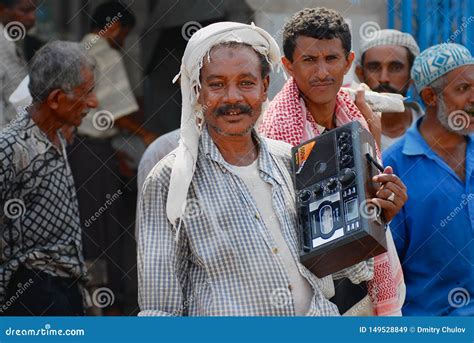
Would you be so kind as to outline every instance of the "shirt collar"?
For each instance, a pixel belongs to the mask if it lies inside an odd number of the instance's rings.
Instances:
[[[52,148],[57,150],[61,154],[67,144],[65,138],[64,138],[60,129],[57,132],[61,146],[62,147],[58,147],[51,142],[45,133],[41,130],[28,113],[21,115],[19,122],[23,127],[26,132],[30,132],[37,140],[40,145],[38,145],[39,151],[44,152]]]
[[[425,155],[429,156],[433,154],[433,152],[422,136],[419,130],[419,126],[424,117],[421,117],[416,120],[415,124],[410,127],[406,134],[403,149],[403,153],[406,155]],[[468,145],[472,145],[474,141],[474,134],[468,134]]]
[[[223,157],[218,149],[209,133],[206,125],[204,125],[202,132],[200,143],[200,148],[203,154],[209,159],[219,164],[224,173],[229,172],[234,173],[231,166]],[[259,147],[258,166],[259,170],[267,175],[281,185],[283,182],[280,176],[275,171],[273,167],[273,161],[267,144],[263,138],[259,136],[255,130],[252,130],[252,135],[256,140]]]

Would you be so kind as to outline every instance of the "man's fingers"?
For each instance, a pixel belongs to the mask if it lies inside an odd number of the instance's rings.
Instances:
[[[381,174],[374,176],[373,179],[374,182],[378,182],[384,184],[388,182],[392,182],[398,185],[402,190],[406,191],[406,187],[405,185],[400,179],[397,175],[393,174]]]

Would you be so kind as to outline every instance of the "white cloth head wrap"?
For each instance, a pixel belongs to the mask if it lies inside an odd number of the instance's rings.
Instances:
[[[166,208],[168,220],[174,225],[177,219],[182,217],[185,211],[187,194],[195,170],[198,153],[198,144],[201,130],[198,126],[197,118],[202,119],[202,108],[197,102],[201,85],[199,80],[200,70],[203,64],[203,60],[214,46],[226,42],[237,42],[247,44],[267,58],[273,68],[280,64],[280,50],[274,38],[264,30],[256,26],[232,22],[220,22],[202,28],[193,35],[186,46],[179,74],[175,77],[174,82],[180,77],[180,83],[182,95],[181,137],[172,171]]]
[[[360,42],[360,47],[359,62],[360,64],[360,57],[368,50],[374,47],[381,46],[389,45],[396,46],[402,46],[407,48],[415,57],[420,54],[420,50],[418,45],[415,39],[411,34],[402,32],[397,30],[389,29],[384,29],[382,30],[376,31],[369,37],[362,38]]]

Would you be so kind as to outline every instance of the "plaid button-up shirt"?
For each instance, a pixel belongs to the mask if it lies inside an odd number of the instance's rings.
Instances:
[[[0,133],[0,304],[9,299],[4,299],[12,276],[20,266],[60,277],[75,278],[79,281],[85,281],[86,271],[82,255],[82,234],[75,188],[65,149],[65,140],[61,137],[61,148],[53,145],[27,113],[20,116],[6,129]]]
[[[166,217],[166,202],[170,177],[175,155],[171,153],[157,164],[145,181],[139,210],[138,255],[139,297],[140,315],[248,316],[294,316],[295,312],[288,273],[279,254],[275,251],[276,244],[270,232],[261,219],[255,202],[243,181],[233,173],[231,166],[225,161],[205,128],[200,140],[198,160],[187,200],[186,212],[179,234]],[[299,241],[293,184],[290,172],[290,146],[285,143],[261,138],[255,135],[260,147],[258,164],[261,178],[273,186],[273,206],[289,248],[301,274],[309,283],[314,291],[308,315],[339,315],[338,308],[327,299],[334,295],[333,275],[320,280],[299,262]],[[365,280],[371,277],[373,270],[369,264],[362,263],[338,273],[338,277],[349,277],[353,280]]]

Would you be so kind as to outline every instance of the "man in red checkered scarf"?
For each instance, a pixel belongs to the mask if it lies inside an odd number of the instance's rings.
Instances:
[[[374,114],[365,102],[363,91],[358,92],[355,103],[346,92],[340,90],[344,76],[349,70],[354,59],[354,54],[351,50],[351,34],[348,26],[338,12],[323,8],[303,9],[294,15],[285,25],[283,42],[284,56],[281,60],[286,70],[291,77],[269,105],[259,128],[260,133],[266,137],[287,142],[294,146],[312,138],[330,129],[341,126],[351,121],[357,120],[372,133],[378,146],[380,146],[381,128],[380,118]],[[351,315],[401,315],[401,309],[405,296],[405,287],[401,268],[390,231],[387,229],[387,238],[388,252],[376,257],[374,263],[374,277],[367,284],[368,296],[344,313]],[[402,207],[407,199],[406,187],[397,176],[393,174],[391,167],[386,167],[382,175],[376,176],[382,185],[373,201],[382,210],[386,220],[390,221]],[[346,285],[336,285],[336,298],[339,292],[351,293],[351,288]]]

